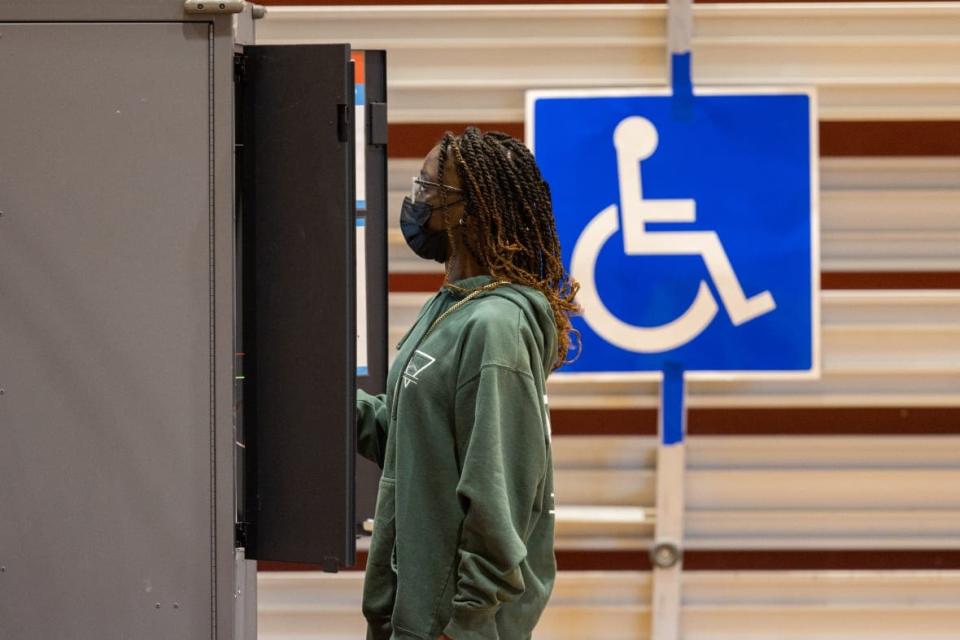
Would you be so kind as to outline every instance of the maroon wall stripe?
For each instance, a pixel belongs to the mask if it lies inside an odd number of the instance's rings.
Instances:
[[[684,571],[783,571],[806,570],[828,571],[835,570],[960,570],[960,550],[953,549],[937,550],[829,550],[689,550],[684,553],[683,567]],[[652,569],[647,550],[568,550],[560,549],[555,552],[558,569],[562,571],[602,570],[607,571],[647,571]],[[320,571],[320,565],[258,561],[258,571]],[[358,553],[358,564],[342,571],[361,571],[365,568],[367,552],[362,551]]]
[[[685,552],[683,568],[689,571],[735,571],[842,570],[943,570],[960,568],[960,550],[752,550],[748,551],[702,550]]]
[[[842,289],[960,289],[960,271],[938,271],[894,272],[887,271],[883,272],[825,272],[821,274],[821,289]]]
[[[640,409],[560,409],[552,408],[550,412],[552,436],[616,435],[644,435],[649,436],[657,434],[658,410],[654,408]],[[688,434],[692,423],[690,414],[688,411]]]
[[[820,156],[947,156],[960,155],[960,121],[820,121]],[[445,131],[460,133],[470,122],[446,122],[442,123],[394,123],[389,125],[389,158],[421,158],[441,139]],[[523,122],[476,123],[483,130],[500,130],[520,139],[524,137]]]
[[[931,570],[960,568],[960,550],[845,550],[689,550],[684,552],[683,567],[684,571],[744,571],[843,570]],[[651,570],[651,565],[647,552],[642,550],[557,550],[556,555],[559,569],[568,571],[589,570],[625,571],[630,570]]]
[[[945,271],[941,272],[825,272],[821,274],[821,288],[827,290],[935,289],[960,289],[960,271]],[[433,272],[428,273],[390,273],[388,282],[389,290],[396,293],[411,292],[431,292],[437,290],[443,283],[445,274]]]
[[[388,157],[393,158],[420,158],[426,155],[432,147],[436,145],[447,131],[457,134],[461,133],[472,123],[462,122],[447,122],[443,123],[389,123],[388,128]],[[483,122],[475,124],[483,131],[501,131],[521,140],[524,138],[524,122]]]
[[[813,436],[848,435],[878,436],[883,435],[960,435],[960,407],[910,407],[888,408],[864,407],[785,407],[781,408],[691,408],[688,412],[688,434],[694,436],[773,436],[780,435]],[[651,436],[657,434],[657,411],[654,407],[633,409],[551,409],[552,434],[564,436],[611,435],[642,435]]]
[[[557,561],[557,568],[561,571],[592,571],[596,570],[615,571],[649,571],[652,567],[648,552],[644,550],[632,549],[626,550],[578,549],[576,550],[557,550],[555,554]]]
[[[960,155],[960,121],[820,121],[820,156],[947,156]]]
[[[426,292],[437,291],[443,284],[445,276],[443,273],[430,272],[432,273],[388,273],[388,291],[395,293]]]

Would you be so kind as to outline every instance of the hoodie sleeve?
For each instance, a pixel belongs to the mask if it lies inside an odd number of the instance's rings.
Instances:
[[[547,461],[546,446],[541,413],[542,404],[531,373],[496,364],[488,364],[481,367],[479,375],[459,386],[456,401],[457,446],[461,469],[457,492],[464,515],[458,551],[459,576],[453,601],[453,614],[443,632],[455,640],[499,640],[495,617],[500,604],[520,598],[525,589],[521,565],[527,554],[526,541],[535,503],[541,496]]]
[[[371,395],[358,388],[356,405],[357,409],[356,423],[357,431],[357,451],[364,457],[378,464],[379,468],[383,470],[386,448],[388,421],[388,412],[386,394]]]

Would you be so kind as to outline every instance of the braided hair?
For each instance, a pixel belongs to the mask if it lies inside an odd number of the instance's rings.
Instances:
[[[574,299],[580,286],[564,269],[552,208],[550,192],[531,153],[522,142],[502,132],[483,132],[471,125],[458,137],[447,131],[439,145],[438,182],[443,183],[443,174],[446,163],[450,157],[460,179],[465,210],[461,226],[463,244],[477,262],[486,268],[492,276],[534,288],[542,292],[551,306],[557,330],[557,355],[554,368],[571,361],[567,359],[571,344],[571,333],[577,340],[577,356],[579,352],[579,333],[571,327],[570,314],[580,310]],[[440,190],[441,202],[446,205],[446,190]],[[453,247],[452,227],[448,232]]]

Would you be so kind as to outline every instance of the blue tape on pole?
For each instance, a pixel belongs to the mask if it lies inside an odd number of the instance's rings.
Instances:
[[[678,365],[668,365],[663,371],[663,377],[661,387],[661,421],[662,425],[661,434],[662,444],[667,445],[682,443],[685,437],[684,370]]]
[[[691,51],[671,54],[671,65],[672,103],[675,117],[682,119],[688,118],[692,111],[693,97],[691,67]]]

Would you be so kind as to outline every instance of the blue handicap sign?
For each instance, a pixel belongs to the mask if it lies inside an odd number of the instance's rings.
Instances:
[[[562,370],[571,373],[629,373],[662,371],[671,367],[693,372],[816,374],[818,370],[817,134],[815,96],[812,90],[713,90],[695,93],[687,108],[679,112],[667,90],[530,92],[527,102],[527,137],[551,191],[565,265],[581,286],[578,298],[584,312],[572,320],[583,340],[580,358]]]

